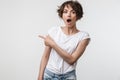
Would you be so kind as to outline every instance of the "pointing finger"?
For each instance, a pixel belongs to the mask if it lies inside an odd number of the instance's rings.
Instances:
[[[45,37],[40,35],[37,37],[43,38],[41,39],[45,39]]]

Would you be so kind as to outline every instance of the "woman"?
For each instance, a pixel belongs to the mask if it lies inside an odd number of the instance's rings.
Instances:
[[[67,1],[62,4],[57,11],[60,18],[62,18],[65,24],[65,26],[55,27],[51,28],[48,32],[48,35],[46,37],[39,35],[40,38],[44,39],[45,47],[45,49],[42,58],[40,66],[39,77],[38,75],[38,80],[76,80],[76,65],[77,61],[81,56],[84,52],[90,40],[89,34],[87,32],[77,29],[76,25],[76,21],[77,21],[82,18],[83,14],[83,10],[81,4],[77,1],[73,1],[69,0],[71,1]]]

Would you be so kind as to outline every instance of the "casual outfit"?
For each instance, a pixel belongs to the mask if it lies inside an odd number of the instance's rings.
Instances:
[[[54,49],[52,49],[49,57],[48,64],[47,63],[46,68],[44,74],[44,80],[76,80],[76,73],[75,71],[76,67],[76,63],[75,63],[72,65],[69,64],[65,61],[63,59]],[[61,27],[55,27],[51,28],[48,32],[48,35],[55,41],[58,46],[59,44],[59,47],[66,51],[68,54],[72,54],[75,50],[80,42],[85,39],[90,38],[88,33],[83,31],[79,31],[78,33],[71,35],[67,35],[62,31]]]

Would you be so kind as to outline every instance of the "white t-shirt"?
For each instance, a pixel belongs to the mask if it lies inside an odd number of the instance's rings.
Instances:
[[[73,35],[68,35],[64,34],[64,33],[61,28],[62,27],[55,27],[51,28],[48,32],[49,36],[52,37],[53,41],[54,40],[58,46],[64,50],[69,54],[73,53],[77,47],[78,44],[84,39],[90,38],[88,33],[87,33],[83,31],[81,31]],[[75,63],[72,65],[68,64],[66,61],[65,62],[61,56],[59,56],[59,54],[53,49],[52,49],[50,54],[48,63],[46,67],[48,70],[52,72],[57,74],[61,74],[74,70],[76,67],[76,63]]]

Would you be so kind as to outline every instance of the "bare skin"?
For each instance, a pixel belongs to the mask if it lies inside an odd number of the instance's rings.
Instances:
[[[41,60],[40,69],[38,77],[38,80],[43,80],[43,76],[44,70],[47,64],[49,57],[51,49],[49,46],[46,46]]]

